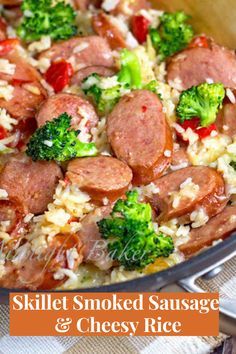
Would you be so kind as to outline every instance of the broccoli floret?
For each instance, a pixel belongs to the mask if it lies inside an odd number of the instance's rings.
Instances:
[[[186,23],[189,17],[182,11],[180,11],[173,13],[164,13],[160,18],[160,26],[156,29],[151,27],[149,33],[154,47],[157,51],[162,61],[169,57],[185,48],[189,44],[193,37],[194,33],[191,25]]]
[[[68,3],[67,6],[63,0],[58,2],[54,6],[52,0],[24,0],[22,5],[23,17],[21,22],[17,30],[17,34],[24,40],[28,42],[38,40],[43,36],[49,36],[55,40],[62,40],[67,39],[73,36],[77,33],[77,28],[75,25],[75,20],[76,14],[72,7]]]
[[[171,237],[155,233],[152,221],[152,213],[151,206],[148,204],[138,202],[138,192],[135,190],[127,193],[127,199],[117,201],[109,218],[104,219],[98,222],[99,231],[104,239],[108,240],[108,250],[111,258],[116,260],[128,270],[141,269],[152,263],[159,257],[167,257],[174,251],[174,245]]]
[[[141,70],[140,64],[137,55],[133,52],[126,49],[123,49],[120,54],[121,68],[120,72],[118,74],[118,81],[125,85],[131,89],[136,89],[141,88],[142,83]]]
[[[63,113],[63,114],[53,120],[48,122],[44,125],[36,130],[36,131],[32,136],[27,146],[27,150],[26,151],[27,155],[31,157],[33,161],[42,160],[53,160],[63,162],[77,157],[94,156],[98,153],[94,143],[87,143],[81,142],[78,138],[78,132],[70,128],[72,118],[67,113]]]
[[[125,49],[121,51],[120,57],[121,65],[121,69],[117,75],[116,75],[109,79],[100,77],[96,74],[92,74],[83,81],[82,88],[85,94],[89,97],[91,97],[94,102],[95,103],[100,114],[106,114],[110,113],[113,108],[123,94],[127,93],[129,90],[134,89],[141,88],[142,84],[141,73],[141,69],[138,58],[135,53],[134,53]],[[104,85],[104,81],[111,79],[112,84],[111,87],[107,87],[107,85]]]
[[[155,80],[153,80],[151,81],[147,84],[143,86],[143,89],[146,90],[150,91],[154,93],[162,100],[163,100],[163,99],[162,95],[158,92],[158,82]]]
[[[104,115],[110,113],[113,108],[120,98],[124,89],[123,85],[117,81],[117,83],[115,86],[108,88],[103,88],[102,82],[102,78],[96,74],[92,74],[87,78],[83,81],[82,88],[85,94],[92,99],[95,104],[97,108],[99,113]]]
[[[177,114],[180,118],[181,122],[188,120],[194,117],[200,118],[201,126],[205,127],[211,124],[215,121],[217,114],[222,105],[223,100],[225,96],[225,90],[223,84],[212,84],[204,83],[197,86],[193,86],[193,87],[187,90],[182,92],[177,108]]]
[[[230,165],[236,172],[236,161],[232,161],[231,160]]]

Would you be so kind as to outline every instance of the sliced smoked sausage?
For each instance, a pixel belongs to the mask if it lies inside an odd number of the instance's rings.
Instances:
[[[11,116],[19,120],[24,120],[30,118],[34,118],[37,110],[46,97],[46,93],[43,89],[43,93],[41,92],[42,86],[38,82],[34,82],[34,83],[18,85],[18,84],[14,85],[13,95],[12,99],[8,100],[8,101],[0,97],[0,107],[6,109]],[[31,89],[37,90],[37,93],[32,93]]]
[[[35,68],[30,65],[13,50],[3,57],[11,63],[15,65],[15,71],[13,75],[6,74],[4,73],[0,73],[0,80],[4,80],[14,87],[12,99],[6,100],[0,97],[0,107],[4,108],[8,111],[10,115],[19,120],[29,118],[34,118],[36,112],[41,103],[44,101],[47,96],[47,94],[40,82],[42,78]]]
[[[1,5],[13,6],[20,5],[22,2],[22,0],[1,0]]]
[[[102,66],[91,66],[80,70],[72,77],[71,82],[72,85],[81,85],[84,79],[93,74],[98,74],[99,76],[106,77],[113,76],[115,73],[115,71],[110,68]]]
[[[116,106],[108,118],[107,125],[107,131],[108,139],[117,158],[127,163],[133,171],[135,185],[147,184],[163,174],[170,164],[173,145],[171,132],[165,116],[161,102],[155,94],[149,91],[143,90],[137,90],[123,97]]]
[[[23,154],[18,154],[7,162],[0,174],[0,188],[6,190],[10,199],[14,198],[20,201],[22,204],[26,213],[41,214],[47,209],[47,205],[52,202],[55,189],[59,179],[63,177],[60,167],[55,162],[33,162],[30,158]]]
[[[32,250],[28,247],[24,258],[18,262],[13,263],[8,261],[5,266],[5,275],[0,280],[0,286],[6,288],[14,288],[36,290],[38,289],[43,290],[49,290],[58,287],[64,283],[69,278],[65,276],[59,279],[54,277],[55,273],[60,269],[70,269],[75,270],[82,261],[83,257],[81,253],[82,242],[77,234],[59,234],[54,236],[43,253],[35,255]],[[71,250],[76,250],[78,254],[78,258],[69,263],[68,260],[73,251]]]
[[[203,166],[191,166],[176,171],[166,175],[158,179],[154,182],[160,191],[153,198],[151,202],[155,210],[162,211],[158,219],[165,221],[179,217],[183,217],[182,221],[188,223],[190,220],[190,215],[193,211],[197,211],[199,208],[203,208],[208,217],[212,217],[221,211],[227,203],[227,199],[225,195],[225,186],[223,178],[215,169]],[[189,185],[189,183],[193,183],[195,185]]]
[[[187,258],[203,248],[209,246],[211,246],[213,242],[222,239],[224,239],[229,236],[232,232],[236,230],[236,206],[227,206],[222,212],[211,219],[208,223],[203,226],[199,228],[193,229],[190,234],[190,240],[186,243],[180,246],[180,251],[184,253]]]
[[[112,52],[106,40],[98,36],[90,36],[86,37],[77,37],[55,44],[48,50],[44,52],[40,55],[40,58],[47,58],[53,61],[60,59],[58,58],[67,60],[72,58],[73,62],[73,67],[75,71],[77,71],[86,67],[95,65],[98,66],[112,67],[114,63],[113,59]]]
[[[6,36],[7,24],[4,18],[0,16],[0,41],[4,40],[5,38],[6,40]]]
[[[50,121],[62,114],[66,112],[68,115],[72,116],[72,128],[77,129],[79,124],[82,119],[86,119],[88,129],[89,129],[97,125],[98,121],[98,117],[91,103],[79,96],[71,94],[65,93],[61,93],[49,97],[41,106],[36,116],[37,123],[39,127],[43,125],[48,121]]]
[[[93,16],[92,23],[93,28],[95,32],[96,33],[107,40],[111,48],[115,50],[118,49],[125,48],[126,46],[125,38],[119,28],[112,23],[109,17],[109,16],[104,13],[101,12]]]
[[[79,232],[79,236],[81,241],[83,245],[82,249],[82,253],[84,257],[84,261],[90,263],[94,264],[101,269],[106,270],[112,267],[113,261],[109,257],[107,249],[107,244],[105,240],[101,238],[97,224],[101,220],[109,216],[112,210],[112,206],[105,206],[100,208],[97,208],[86,216],[81,222],[81,228]]]
[[[83,190],[92,196],[93,200],[102,201],[103,198],[107,198],[110,200],[115,200],[123,195],[127,191],[132,179],[132,171],[125,163],[115,158],[106,156],[100,156],[96,157],[92,157],[76,159],[69,162],[67,176],[71,181],[79,186]]]
[[[223,106],[223,107],[218,114],[216,121],[216,123],[217,127],[220,132],[229,136],[232,137],[236,135],[236,104],[228,103]]]
[[[185,50],[171,58],[167,70],[167,80],[170,85],[175,87],[180,90],[185,90],[193,86],[206,82],[207,79],[211,79],[217,83],[223,83],[225,87],[236,88],[236,57],[235,52],[223,47],[221,47],[212,42],[209,47],[210,48],[198,47],[192,48]]]
[[[185,146],[178,146],[178,148],[174,149],[173,152],[171,166],[171,170],[175,171],[176,170],[186,167],[190,165],[190,161],[188,157],[187,151]]]

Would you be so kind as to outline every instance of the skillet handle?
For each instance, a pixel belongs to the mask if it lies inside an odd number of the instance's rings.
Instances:
[[[165,292],[176,291],[186,290],[185,291],[194,293],[202,293],[205,291],[201,287],[196,284],[196,281],[201,278],[208,280],[213,278],[221,272],[223,268],[223,264],[231,259],[236,256],[236,250],[231,253],[231,254],[224,257],[220,260],[214,264],[205,269],[179,281],[175,284],[170,285],[161,290]],[[223,333],[233,336],[236,336],[236,299],[227,299],[220,297],[220,304],[219,308],[220,312],[220,328]]]

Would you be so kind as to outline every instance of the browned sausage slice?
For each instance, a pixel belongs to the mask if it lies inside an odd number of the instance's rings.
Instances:
[[[98,74],[99,76],[106,77],[113,76],[115,73],[115,71],[110,68],[102,66],[90,66],[92,67],[87,67],[78,71],[72,78],[71,80],[71,84],[74,85],[81,85],[84,79],[93,74]]]
[[[39,82],[42,78],[38,71],[32,66],[28,63],[26,62],[24,58],[20,57],[18,53],[14,50],[12,50],[12,51],[5,55],[4,54],[4,59],[8,59],[11,64],[15,64],[16,67],[13,75],[8,75],[1,72],[0,75],[0,79],[3,80],[10,81],[8,82],[15,80],[23,83],[27,83],[37,81]]]
[[[212,43],[210,48],[197,47],[185,50],[175,56],[171,59],[167,69],[167,77],[168,83],[172,86],[178,85],[178,89],[184,90],[204,82],[208,79],[212,79],[216,83],[220,82],[223,83],[225,87],[236,88],[236,57],[234,52]]]
[[[222,176],[214,169],[203,166],[190,166],[176,171],[166,175],[155,181],[155,185],[159,188],[160,192],[153,197],[152,204],[155,209],[161,211],[159,219],[164,221],[179,217],[183,217],[184,222],[190,222],[190,214],[200,208],[203,208],[208,217],[212,217],[221,211],[227,203],[227,199],[225,195],[225,185]],[[188,183],[193,183],[192,185],[188,187]]]
[[[1,4],[3,5],[12,6],[20,5],[22,2],[22,0],[1,0]]]
[[[176,149],[174,149],[172,157],[171,168],[173,171],[186,167],[190,165],[190,163],[186,149],[186,147],[184,146],[180,146]]]
[[[228,103],[224,105],[222,109],[219,113],[217,117],[216,122],[217,127],[220,132],[229,136],[232,137],[236,135],[236,104]]]
[[[0,41],[4,40],[5,38],[6,40],[6,34],[7,26],[6,22],[3,17],[0,16]]]
[[[199,228],[193,229],[190,235],[190,239],[187,243],[180,246],[180,251],[184,253],[187,258],[203,248],[212,245],[213,242],[222,239],[224,239],[229,236],[232,232],[236,230],[236,206],[227,206],[221,213],[217,215],[213,218],[205,225]]]
[[[98,117],[92,105],[86,100],[79,96],[71,94],[64,93],[60,93],[50,97],[41,105],[38,113],[36,116],[37,123],[39,127],[43,125],[48,121],[50,121],[57,117],[63,113],[68,113],[68,115],[72,116],[72,128],[77,129],[79,124],[82,119],[86,119],[88,130],[97,125],[98,121]]]
[[[10,198],[19,200],[22,204],[26,213],[41,214],[47,209],[47,205],[52,202],[55,189],[59,179],[63,177],[59,166],[53,162],[34,162],[29,158],[23,154],[18,154],[7,162],[0,174],[0,188],[6,190]]]
[[[106,14],[101,12],[93,16],[92,23],[93,28],[95,32],[96,33],[107,40],[111,48],[115,50],[118,49],[125,48],[126,44],[125,39],[119,28],[114,25]]]
[[[149,91],[143,90],[137,90],[123,97],[116,106],[108,118],[107,127],[107,132],[109,141],[116,156],[128,164],[134,172],[134,184],[147,184],[154,180],[159,176],[163,174],[170,164],[173,145],[171,132],[168,124],[166,120],[162,105],[157,95]]]
[[[13,75],[8,75],[0,72],[0,79],[8,82],[9,84],[14,86],[13,96],[11,100],[6,100],[0,97],[0,107],[5,108],[9,113],[9,114],[18,119],[34,118],[36,112],[40,104],[44,101],[47,96],[47,94],[40,82],[42,78],[35,68],[34,68],[18,55],[15,51],[12,51],[3,58],[9,60],[10,63],[15,65],[15,71]]]
[[[47,58],[53,61],[60,59],[58,58],[67,60],[72,58],[75,63],[74,70],[77,71],[86,67],[95,65],[99,66],[112,67],[114,63],[113,59],[112,52],[106,40],[98,36],[91,36],[87,37],[76,37],[60,43],[54,45],[48,50],[44,52],[40,55],[40,58]]]
[[[48,290],[53,289],[63,284],[68,279],[66,276],[61,279],[57,279],[53,276],[59,269],[63,268],[75,270],[82,261],[81,249],[82,245],[80,238],[77,234],[59,234],[54,236],[43,254],[37,255],[37,256],[30,251],[29,255],[19,263],[15,264],[8,262],[5,267],[6,273],[0,280],[0,286],[7,288],[17,288],[34,290],[38,289],[43,290]],[[74,248],[78,253],[78,257],[72,264],[68,264],[68,257]]]
[[[98,208],[86,216],[81,222],[81,229],[79,232],[79,236],[83,245],[82,252],[84,257],[84,261],[89,263],[93,263],[101,269],[106,270],[112,267],[113,261],[109,258],[108,254],[106,241],[102,239],[98,229],[97,222],[109,216],[112,210],[112,206],[107,206]]]
[[[83,190],[90,194],[94,200],[100,201],[104,198],[108,198],[110,200],[115,200],[123,195],[127,190],[132,180],[132,172],[126,164],[116,158],[105,156],[76,159],[70,162],[69,161],[67,176],[71,181],[79,186]]]
[[[35,83],[25,84],[18,86],[19,85],[14,86],[13,95],[12,99],[8,100],[9,101],[0,98],[0,107],[6,109],[11,116],[19,120],[22,120],[30,118],[34,118],[37,110],[46,97],[45,91],[41,92],[42,86],[37,82],[33,82]],[[37,90],[37,94],[32,93],[31,89]]]

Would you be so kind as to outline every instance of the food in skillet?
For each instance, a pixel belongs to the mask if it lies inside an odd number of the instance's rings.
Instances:
[[[236,57],[234,52],[215,43],[214,39],[195,33],[184,12],[166,13],[152,9],[146,0],[95,1],[81,0],[62,1],[40,0],[9,1],[5,0],[1,9],[0,28],[0,243],[1,247],[0,270],[0,286],[8,288],[39,289],[69,289],[106,284],[122,281],[159,271],[174,265],[219,242],[236,229]]]

